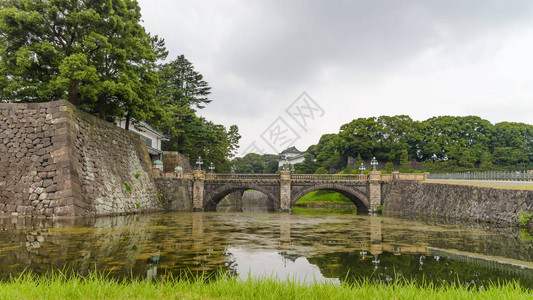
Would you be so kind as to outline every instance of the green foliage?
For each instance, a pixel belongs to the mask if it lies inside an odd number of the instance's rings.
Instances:
[[[161,202],[162,204],[163,200],[162,195],[158,193],[157,195],[159,202]]]
[[[533,237],[528,229],[524,228],[522,228],[522,229],[518,231],[520,241],[524,243],[529,243],[533,242]]]
[[[352,167],[348,166],[345,166],[347,167],[343,170],[344,174],[353,174],[357,173]]]
[[[533,213],[528,213],[523,211],[519,211],[519,216],[517,220],[520,225],[523,226],[528,226],[533,218]]]
[[[328,171],[323,167],[321,167],[317,169],[314,174],[328,174]]]
[[[367,163],[374,156],[381,162],[385,161],[394,163],[400,166],[400,172],[412,172],[413,168],[422,165],[424,170],[430,172],[450,172],[484,170],[518,170],[533,169],[533,125],[518,123],[504,122],[493,125],[488,121],[476,116],[457,117],[449,116],[434,117],[423,121],[415,121],[406,115],[392,116],[386,116],[356,119],[342,126],[337,134],[324,134],[318,144],[309,147],[308,152],[317,158],[318,165],[329,171],[345,169],[347,156],[356,157],[356,169],[364,159]],[[424,164],[410,164],[416,161]]]
[[[400,151],[400,167],[399,172],[403,173],[407,173],[411,171],[411,164],[408,159],[408,154],[407,150],[403,149],[405,150]]]
[[[140,203],[135,203],[136,208],[140,208]]]
[[[141,175],[140,173],[136,173],[135,176],[136,179],[138,179],[142,176]]]
[[[278,169],[279,155],[264,154],[262,155],[254,153],[249,153],[243,157],[239,157],[235,158],[231,161],[231,164],[235,165],[236,173],[248,173],[263,174],[261,173],[271,174],[275,173]]]
[[[394,172],[394,166],[392,162],[387,162],[385,165],[385,172],[390,174],[390,173]]]
[[[131,186],[128,182],[124,182],[125,187],[127,191],[131,191],[132,187]]]
[[[195,160],[199,155],[206,161],[213,162],[217,172],[230,172],[230,166],[229,160],[233,157],[238,147],[238,143],[241,137],[235,124],[226,129],[223,125],[216,124],[196,115],[196,110],[203,108],[212,101],[209,97],[211,88],[200,73],[194,69],[194,65],[181,54],[174,60],[159,67],[159,77],[161,83],[158,88],[156,96],[156,103],[160,108],[159,113],[152,118],[151,122],[156,128],[170,136],[170,141],[163,143],[163,150],[177,151]]]
[[[153,99],[159,82],[155,67],[156,60],[166,58],[164,42],[156,36],[151,36],[141,25],[140,8],[136,1],[118,0],[96,2],[87,0],[71,1],[50,0],[46,1],[18,0],[5,0],[0,2],[0,56],[2,75],[5,79],[0,81],[1,99],[16,102],[40,102],[65,99],[87,111],[106,119],[127,115],[139,119],[144,119],[156,110]]]
[[[377,208],[377,213],[381,215],[383,212],[383,206],[381,205],[380,204]]]
[[[313,174],[319,166],[318,162],[316,160],[312,154],[308,153],[306,153],[304,157],[304,161],[302,163],[296,164],[294,166],[297,173],[309,174]]]

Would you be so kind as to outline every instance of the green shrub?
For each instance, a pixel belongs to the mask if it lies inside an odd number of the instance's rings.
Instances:
[[[348,166],[346,166],[346,168],[344,170],[344,174],[352,174],[356,173],[354,169],[352,167]]]
[[[127,191],[131,191],[132,187],[131,186],[128,182],[124,182],[125,187]]]
[[[517,220],[521,226],[528,226],[530,223],[533,217],[533,213],[529,213],[522,211],[520,211],[519,214],[520,215],[518,219]]]
[[[381,205],[380,204],[377,208],[377,213],[381,215],[383,212],[383,206]]]
[[[141,176],[141,174],[140,173],[136,173],[135,175],[136,179],[140,178]]]
[[[135,203],[136,207],[136,208],[140,208],[140,203]]]
[[[318,168],[315,172],[315,174],[328,174],[328,171],[323,167]]]
[[[392,162],[387,162],[385,165],[385,173],[392,173],[394,171],[394,167]]]

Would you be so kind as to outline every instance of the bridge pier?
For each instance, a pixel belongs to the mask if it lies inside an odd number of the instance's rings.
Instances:
[[[204,207],[204,189],[205,177],[205,172],[201,170],[194,170],[193,173],[193,206],[192,204],[193,211],[202,211]]]
[[[378,208],[381,204],[381,172],[379,171],[370,171],[369,176],[369,201],[370,203],[369,212],[373,213],[378,211]]]
[[[291,172],[289,171],[280,171],[280,210],[283,211],[290,211],[291,209]]]

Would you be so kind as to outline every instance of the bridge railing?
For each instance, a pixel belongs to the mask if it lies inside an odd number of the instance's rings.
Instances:
[[[364,174],[291,174],[291,180],[307,180],[318,181],[316,180],[325,181],[340,181],[344,180],[349,181],[368,181],[368,175]]]
[[[208,180],[259,180],[257,181],[264,180],[279,180],[280,176],[279,174],[233,174],[207,173],[205,179]]]
[[[533,181],[533,173],[529,172],[512,172],[490,171],[485,172],[471,172],[449,173],[433,173],[429,174],[428,179],[440,179],[463,180],[472,180],[513,181]]]

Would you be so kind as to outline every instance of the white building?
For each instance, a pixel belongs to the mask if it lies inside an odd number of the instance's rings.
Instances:
[[[152,162],[156,160],[162,160],[162,152],[161,147],[162,141],[167,141],[169,140],[165,135],[158,131],[152,128],[148,123],[141,121],[137,121],[131,120],[130,122],[129,131],[133,132],[143,137],[146,141],[146,143]],[[117,125],[125,130],[126,119],[122,119],[117,121]]]
[[[279,168],[281,169],[283,165],[288,164],[293,165],[295,164],[304,162],[306,152],[300,152],[295,146],[288,148],[280,153]]]

